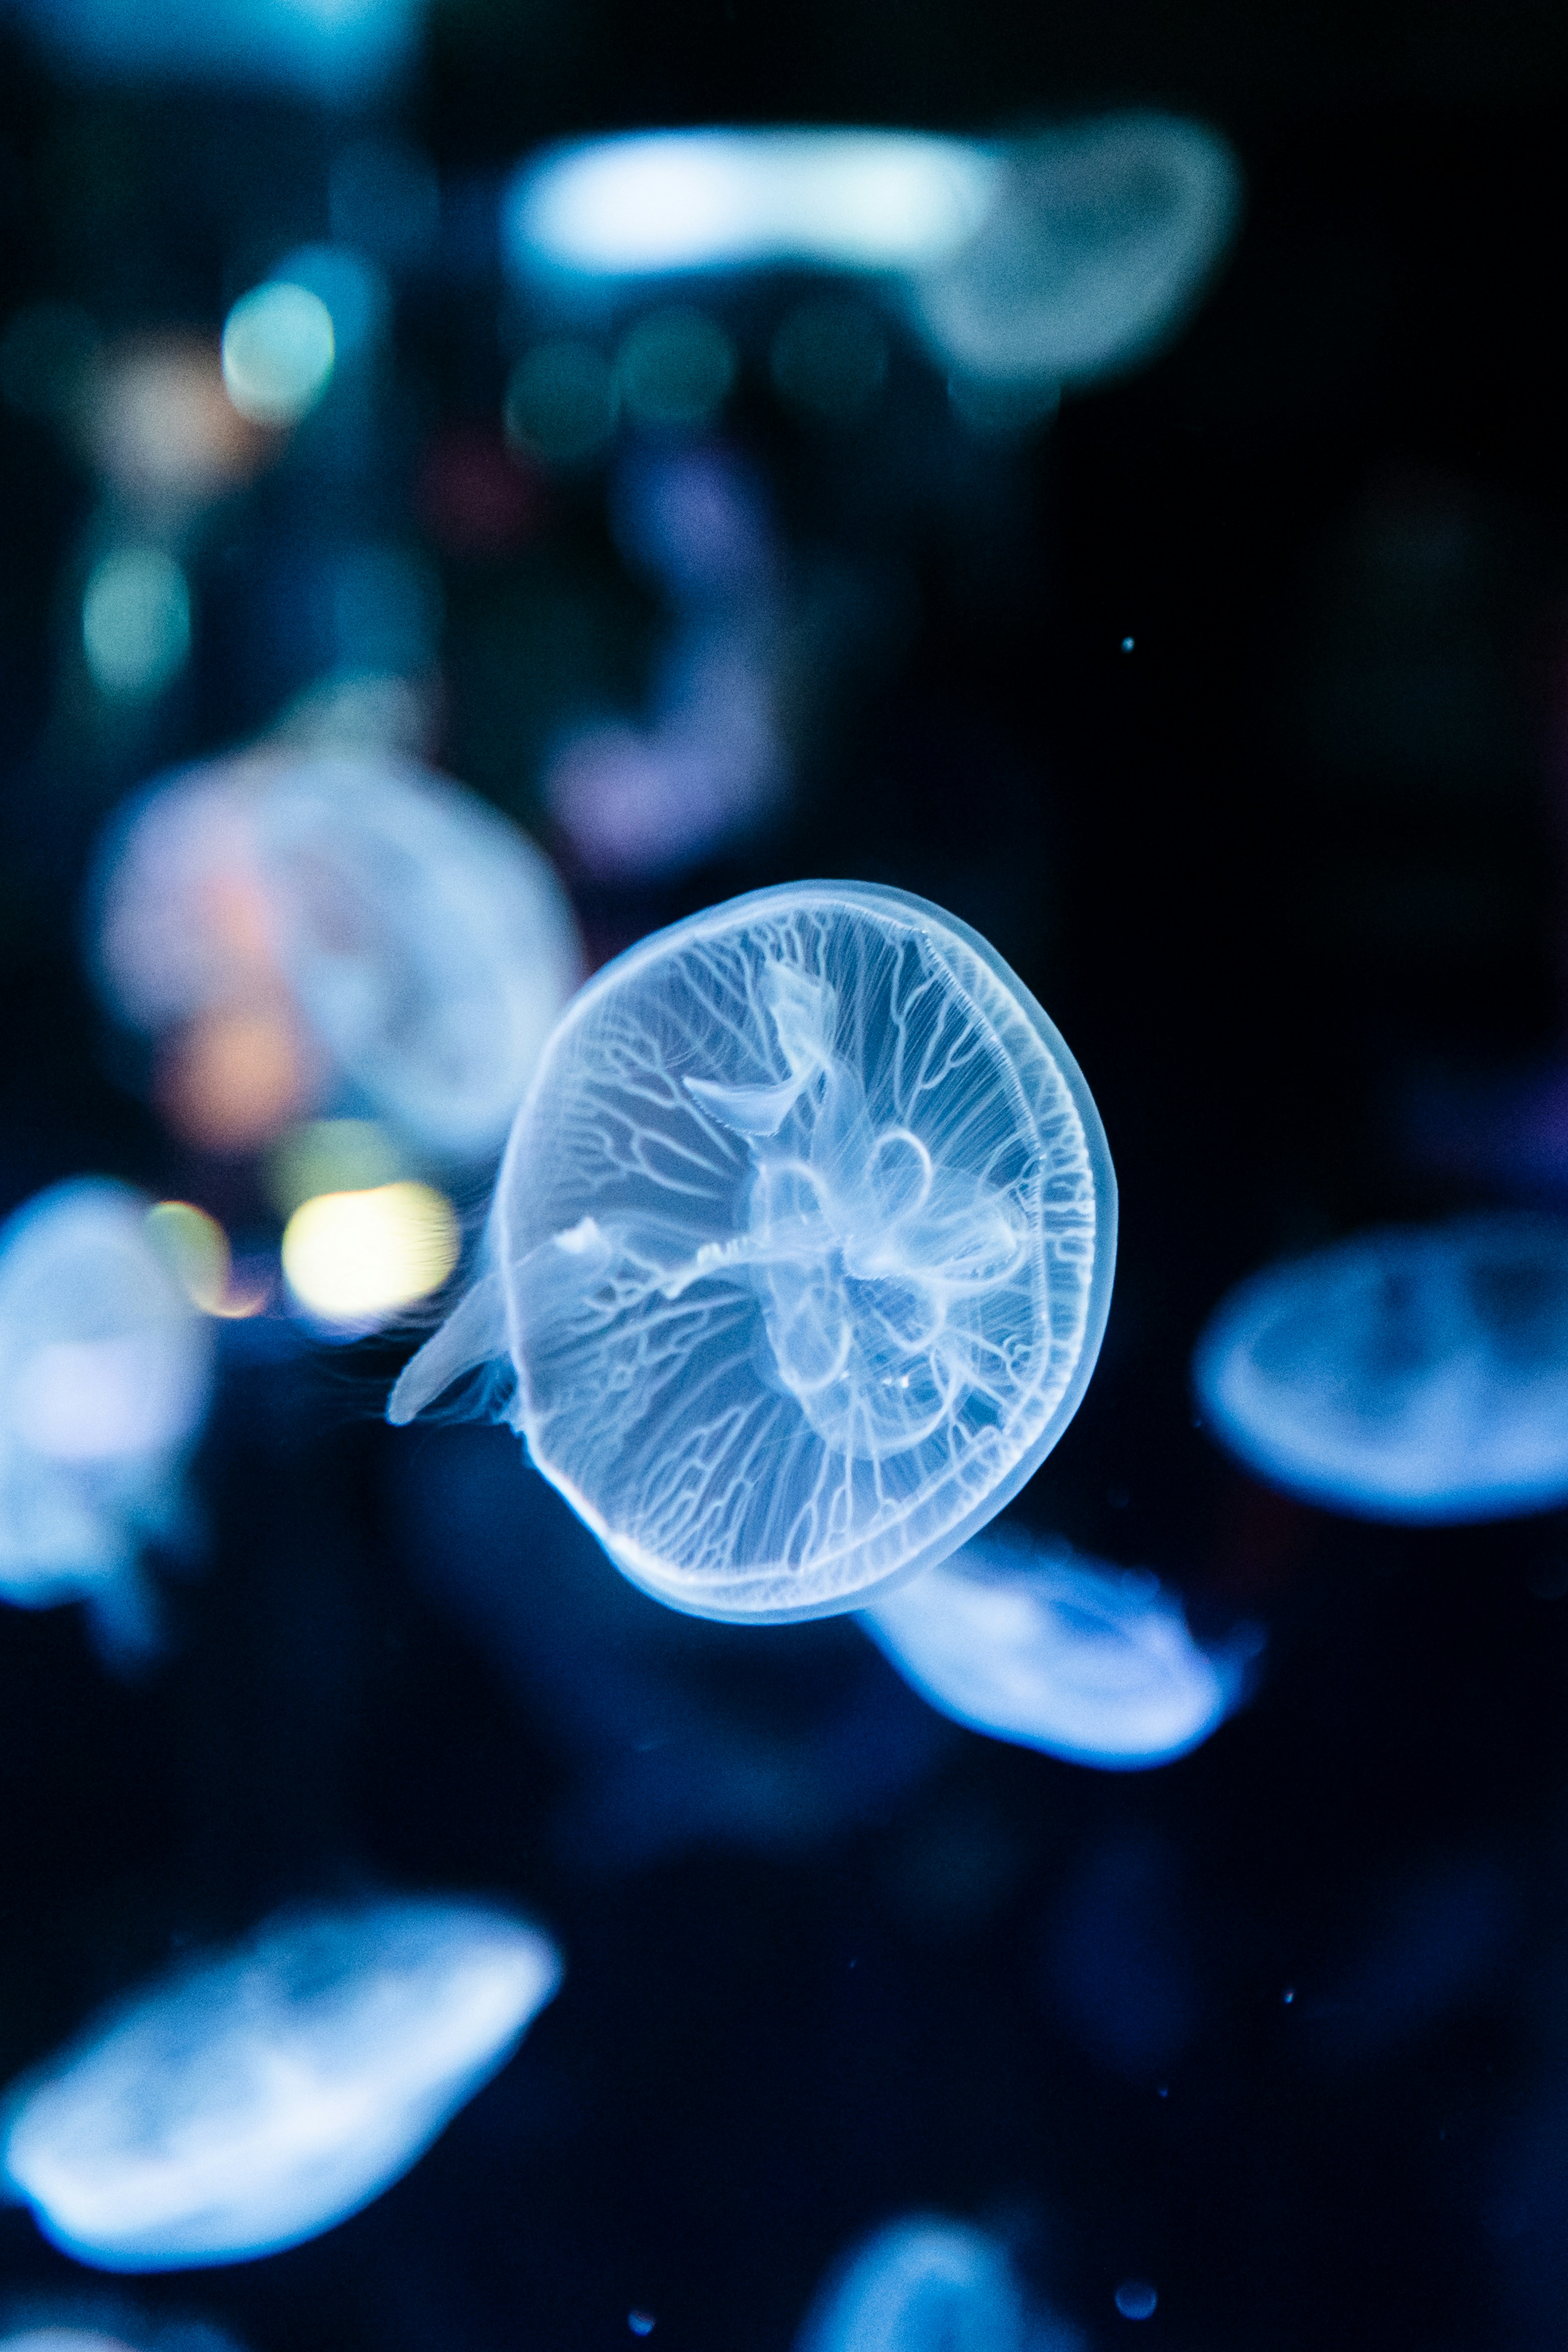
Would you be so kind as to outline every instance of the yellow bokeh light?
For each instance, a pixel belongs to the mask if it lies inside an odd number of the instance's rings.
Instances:
[[[195,1306],[207,1314],[221,1314],[229,1286],[230,1249],[222,1226],[209,1214],[187,1202],[169,1200],[158,1203],[147,1213],[147,1232],[181,1286]]]
[[[302,1306],[324,1321],[353,1327],[371,1324],[437,1290],[455,1267],[461,1245],[458,1222],[450,1202],[437,1190],[416,1181],[398,1181],[363,1191],[327,1192],[303,1202],[288,1222],[282,1243],[283,1266],[289,1286]]]

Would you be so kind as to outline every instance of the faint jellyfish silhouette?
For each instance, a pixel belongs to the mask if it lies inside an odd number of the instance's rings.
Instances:
[[[1253,1639],[1211,1654],[1194,1642],[1178,1601],[1162,1592],[1157,1578],[1089,1560],[1059,1541],[1033,1539],[1006,1527],[993,1527],[954,1556],[902,1586],[863,1613],[864,1627],[897,1668],[933,1706],[972,1729],[1036,1748],[1068,1761],[1113,1769],[1137,1769],[1171,1761],[1200,1745],[1238,1704]]]
[[[208,2323],[194,2318],[172,2318],[136,2308],[119,2294],[100,2292],[84,2294],[21,2295],[0,2310],[0,2352],[239,2352],[233,2336]]]
[[[150,1202],[127,1185],[86,1178],[57,1185],[27,1203],[0,1232],[0,1598],[32,1608],[80,1598],[89,1604],[97,1635],[110,1656],[133,1654],[157,1645],[152,1595],[140,1578],[137,1557],[145,1543],[179,1538],[186,1514],[182,1470],[207,1412],[212,1380],[212,1332],[149,1232]]]
[[[936,2216],[917,2216],[896,2221],[875,2231],[827,2278],[795,2339],[795,2352],[1080,2352],[1079,2331],[1026,2302],[1004,2247],[979,2230]]]
[[[1224,1299],[1201,1335],[1193,1360],[1194,1386],[1207,1426],[1250,1470],[1290,1491],[1352,1516],[1426,1524],[1485,1520],[1545,1510],[1568,1500],[1568,1225],[1527,1214],[1481,1213],[1435,1225],[1378,1229],[1250,1276]]]
[[[926,901],[869,885],[822,882],[763,891],[707,911],[641,943],[595,977],[555,1030],[514,1128],[498,1183],[479,1282],[398,1381],[388,1414],[406,1422],[466,1370],[510,1356],[508,1418],[525,1433],[531,1455],[635,1583],[692,1613],[762,1622],[838,1612],[957,1549],[1016,1493],[1062,1434],[1087,1387],[1110,1308],[1116,1186],[1102,1129],[1083,1077],[1044,1011],[984,940]]]
[[[273,750],[182,772],[134,803],[109,837],[97,896],[99,970],[110,1004],[123,1021],[165,1039],[162,1095],[182,1129],[216,1149],[251,1150],[301,1116],[333,1107],[382,1119],[418,1158],[470,1165],[499,1150],[549,1030],[581,974],[580,949],[568,905],[547,859],[497,812],[411,761]]]
[[[416,2161],[458,2111],[502,2065],[561,1983],[562,1959],[544,1935],[505,1913],[462,1901],[395,1900],[360,1908],[286,1913],[233,1949],[208,1957],[106,2013],[70,2049],[13,2087],[0,2117],[5,2180],[51,2241],[80,2261],[109,2270],[134,2272],[216,2264],[267,2254],[318,2235],[373,2200]]]
[[[1142,112],[1063,125],[1005,151],[1005,170],[986,218],[971,240],[910,278],[910,306],[916,322],[939,361],[975,385],[1085,383],[1142,361],[1183,322],[1232,239],[1240,210],[1240,175],[1230,149],[1213,130],[1182,118]]]

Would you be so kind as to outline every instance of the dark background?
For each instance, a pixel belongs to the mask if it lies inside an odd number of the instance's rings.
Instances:
[[[538,700],[579,610],[615,606],[612,656],[636,676],[652,624],[608,539],[602,476],[530,480],[512,524],[466,541],[430,502],[432,456],[464,434],[500,455],[509,346],[494,222],[504,172],[547,136],[686,121],[847,121],[992,131],[1133,103],[1195,112],[1233,141],[1247,184],[1239,243],[1193,324],[1162,357],[1018,441],[975,443],[901,344],[881,422],[848,446],[805,436],[747,365],[723,431],[763,471],[794,558],[845,566],[887,619],[813,736],[789,821],[745,850],[658,891],[578,890],[595,953],[731,891],[819,873],[890,881],[934,897],[992,937],[1068,1036],[1102,1110],[1121,1181],[1122,1249],[1109,1336],[1089,1399],[1018,1515],[1174,1584],[1201,1631],[1268,1630],[1256,1697],[1196,1755],[1149,1775],[1099,1775],[951,1729],[906,1693],[850,1622],[751,1633],[679,1621],[625,1587],[499,1431],[382,1427],[390,1344],[326,1350],[283,1326],[231,1324],[198,1479],[211,1544],[205,1575],[171,1586],[175,1652],[139,1681],[107,1675],[74,1608],[0,1619],[0,2080],[45,2054],[108,1995],[296,1895],[447,1885],[520,1901],[560,1937],[568,1979],[515,2060],[399,2187],[321,2241],[263,2263],[134,2284],[134,2307],[210,2316],[259,2352],[592,2352],[650,2313],[659,2352],[784,2352],[826,2267],[876,2221],[917,2207],[981,2220],[1089,2346],[1546,2351],[1568,2322],[1568,1526],[1557,1518],[1425,1534],[1363,1527],[1270,1495],[1218,1455],[1194,1420],[1185,1364],[1207,1309],[1247,1268],[1370,1222],[1568,1190],[1568,1171],[1422,1144],[1430,1090],[1545,1063],[1562,1046],[1568,723],[1568,446],[1562,355],[1568,172],[1568,18],[1548,7],[959,6],[954,0],[649,8],[446,0],[393,121],[436,162],[445,198],[438,251],[395,277],[395,391],[363,467],[334,494],[421,544],[442,582],[443,761],[531,825]],[[128,1088],[79,967],[79,895],[103,814],[149,772],[241,739],[309,676],[255,584],[304,560],[300,495],[283,472],[225,509],[203,549],[197,662],[150,740],[88,740],[64,697],[61,604],[95,496],[89,469],[47,423],[0,416],[0,1210],[67,1174],[108,1172],[229,1212],[237,1180],[191,1162]],[[80,303],[104,333],[217,325],[261,257],[321,233],[340,119],[287,98],[72,84],[0,13],[0,320],[43,295]],[[12,2210],[0,2213],[0,2296],[94,2287]],[[1129,2275],[1157,2284],[1155,2316],[1130,2323],[1112,2299]]]

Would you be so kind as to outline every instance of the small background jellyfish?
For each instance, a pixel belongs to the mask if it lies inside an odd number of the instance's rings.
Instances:
[[[1150,111],[1062,125],[1019,142],[986,144],[882,132],[816,131],[696,131],[646,134],[560,150],[525,164],[509,193],[503,226],[510,262],[525,283],[551,288],[563,304],[597,282],[633,286],[704,271],[813,267],[870,276],[907,312],[963,404],[971,386],[983,417],[985,394],[1012,394],[1019,422],[1048,413],[1062,384],[1089,383],[1145,359],[1183,320],[1233,236],[1239,211],[1239,172],[1226,143],[1211,129]]]
[[[923,902],[864,886],[824,883],[755,894],[658,934],[597,977],[556,1031],[510,1139],[490,1216],[488,1269],[393,1392],[391,1418],[406,1421],[465,1370],[510,1347],[529,1453],[635,1582],[696,1613],[755,1621],[838,1612],[878,1585],[942,1558],[994,1513],[1052,1448],[1086,1388],[1108,1314],[1114,1251],[1115,1181],[1093,1100],[1060,1038],[1026,989],[977,936]]]
[[[1004,2245],[976,2228],[934,2216],[916,2216],[886,2224],[855,2250],[826,2282],[795,2339],[795,2352],[1082,2352],[1083,2340],[1078,2331],[1027,2299]]]
[[[285,1914],[233,1951],[198,1961],[89,2026],[76,2045],[12,2089],[0,2116],[0,2157],[10,2192],[31,2204],[41,2230],[77,2259],[111,2271],[155,2271],[241,2261],[312,2238],[370,2201],[413,2165],[464,2103],[501,2066],[561,1981],[562,1961],[546,1937],[507,1914],[464,1903],[404,1900],[354,1909]]]
[[[1568,1227],[1543,1217],[1483,1213],[1436,1225],[1378,1230],[1252,1276],[1222,1302],[1199,1339],[1193,1360],[1193,1382],[1208,1427],[1252,1470],[1296,1493],[1352,1515],[1424,1524],[1492,1519],[1549,1509],[1568,1498]]]
[[[274,750],[195,770],[157,786],[118,821],[102,855],[96,904],[98,971],[116,1015],[159,1041],[155,1088],[176,1129],[215,1150],[255,1149],[308,1115],[332,1110],[380,1120],[416,1160],[439,1166],[479,1163],[499,1150],[548,1032],[580,974],[580,950],[568,906],[545,858],[498,814],[416,764],[328,752],[295,757]]]
[[[128,1660],[158,1646],[155,1607],[138,1564],[146,1546],[188,1547],[192,1536],[183,1472],[207,1412],[213,1373],[212,1332],[149,1227],[150,1201],[125,1185],[86,1178],[56,1186],[26,1205],[0,1231],[0,1597],[26,1608],[83,1599],[106,1654]]]
[[[1204,1741],[1236,1706],[1243,1692],[1245,1645],[1211,1653],[1194,1643],[1179,1603],[1163,1592],[1154,1576],[1089,1561],[1061,1542],[1035,1541],[1010,1527],[994,1526],[953,1556],[900,1587],[862,1615],[863,1626],[903,1675],[935,1706],[973,1729],[1034,1747],[1070,1761],[1110,1769],[1139,1769],[1171,1761]]]

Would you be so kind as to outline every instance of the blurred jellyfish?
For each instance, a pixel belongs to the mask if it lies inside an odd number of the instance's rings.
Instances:
[[[362,1908],[285,1914],[234,1949],[205,1958],[98,2020],[73,2047],[13,2088],[0,2119],[0,2153],[9,2190],[31,2206],[44,2233],[75,2258],[111,2271],[153,2271],[246,2260],[311,2239],[371,2201],[413,2165],[462,2105],[500,2069],[561,1983],[562,1959],[545,1936],[507,1914],[468,1903],[401,1899]]]
[[[1434,1225],[1375,1231],[1253,1276],[1225,1298],[1200,1337],[1192,1365],[1194,1387],[1206,1423],[1248,1467],[1289,1490],[1355,1516],[1424,1524],[1483,1520],[1541,1511],[1568,1501],[1568,1226],[1544,1218],[1493,1213]]]
[[[499,1150],[547,1034],[580,973],[580,951],[566,899],[546,859],[500,814],[409,761],[276,750],[184,772],[143,795],[116,824],[100,868],[97,959],[105,992],[120,1018],[162,1040],[160,1097],[181,1131],[214,1149],[255,1150],[299,1118],[335,1108],[381,1120],[416,1153],[444,1163],[476,1164]]]
[[[591,277],[651,277],[694,270],[802,263],[881,271],[921,266],[952,251],[974,233],[985,216],[999,172],[994,157],[972,142],[906,133],[830,130],[699,131],[635,134],[554,149],[522,167],[505,198],[505,233],[510,258],[526,272],[542,268]]]
[[[20,2297],[0,2311],[0,2352],[239,2352],[232,2336],[205,2321],[153,2315],[132,2305],[123,2296],[101,2294]]]
[[[27,1608],[84,1599],[110,1654],[146,1649],[153,1641],[151,1598],[138,1574],[138,1553],[150,1541],[178,1539],[187,1514],[182,1471],[206,1414],[212,1379],[211,1332],[149,1228],[150,1202],[121,1183],[89,1179],[61,1184],[35,1198],[0,1231],[0,1597]]]
[[[892,2221],[875,2232],[833,2273],[816,2297],[795,2340],[795,2352],[1081,2352],[1079,2332],[1052,2315],[1032,2307],[1024,2295],[1005,2251],[997,2242],[972,2227],[931,2215]]]
[[[1005,151],[1005,168],[984,223],[969,243],[911,277],[911,315],[935,354],[963,384],[1083,383],[1136,363],[1150,354],[1184,319],[1231,240],[1239,213],[1240,180],[1231,150],[1211,129],[1178,118],[1140,112],[1054,129]]]
[[[388,1413],[406,1422],[469,1368],[496,1362],[531,1456],[635,1583],[693,1613],[754,1622],[830,1614],[861,1606],[872,1590],[945,1558],[1000,1509],[1057,1443],[1088,1385],[1109,1308],[1114,1255],[1115,1178],[1093,1098],[1056,1029],[1016,977],[980,937],[926,901],[868,885],[820,882],[760,892],[709,910],[641,943],[595,977],[553,1034],[509,1141],[477,1284],[396,1384]]]
[[[513,269],[525,279],[636,281],[698,271],[803,265],[879,277],[953,381],[961,406],[981,409],[999,387],[1035,387],[1019,416],[1048,415],[1052,387],[1091,381],[1146,358],[1184,318],[1233,237],[1240,208],[1240,174],[1228,145],[1211,129],[1176,117],[1142,111],[1061,126],[1018,142],[987,144],[899,133],[834,131],[687,131],[642,134],[558,149],[526,165],[508,191],[502,235]]]
[[[778,654],[783,625],[772,525],[759,485],[726,452],[702,447],[642,456],[619,469],[615,499],[619,534],[631,560],[662,588],[674,621],[657,667],[648,723],[605,722],[575,729],[557,744],[542,780],[546,801],[587,872],[603,880],[662,877],[688,868],[758,827],[781,803],[787,786],[787,764],[778,721]]]
[[[1201,1744],[1236,1706],[1243,1688],[1242,1654],[1206,1652],[1193,1641],[1179,1603],[1163,1593],[1154,1577],[1089,1561],[1061,1542],[1036,1542],[1007,1528],[993,1528],[952,1558],[905,1584],[863,1614],[865,1628],[906,1678],[935,1706],[973,1729],[1032,1747],[1070,1761],[1113,1769],[1135,1769],[1170,1761]]]
[[[423,8],[420,0],[167,0],[151,9],[137,0],[21,0],[21,12],[59,63],[85,77],[114,80],[188,81],[296,89],[319,101],[344,107],[371,98],[399,72],[412,55]]]

